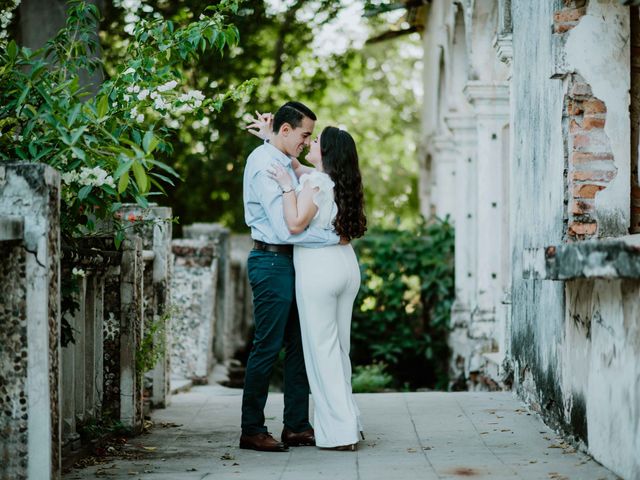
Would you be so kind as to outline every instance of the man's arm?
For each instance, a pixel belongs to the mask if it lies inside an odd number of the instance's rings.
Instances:
[[[266,171],[262,170],[256,173],[251,183],[257,195],[271,225],[274,233],[280,242],[284,244],[295,244],[310,247],[319,247],[339,244],[340,238],[331,230],[323,229],[315,227],[310,227],[300,234],[291,234],[285,220],[283,207],[282,192],[276,181],[268,177]]]

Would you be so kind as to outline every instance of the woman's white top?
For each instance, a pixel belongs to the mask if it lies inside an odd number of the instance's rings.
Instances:
[[[314,193],[312,198],[318,210],[310,223],[311,226],[327,229],[332,229],[334,220],[337,214],[337,206],[334,200],[334,183],[331,179],[328,174],[318,171],[313,171],[300,177],[298,186],[295,191],[297,195],[304,187],[306,183],[313,188],[319,188]]]

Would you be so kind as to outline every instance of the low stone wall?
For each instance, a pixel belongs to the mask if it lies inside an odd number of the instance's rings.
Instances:
[[[172,303],[176,306],[172,321],[173,340],[171,349],[173,377],[192,380],[205,383],[215,364],[229,365],[232,359],[247,348],[252,322],[251,294],[246,271],[246,261],[251,242],[249,236],[233,235],[225,228],[217,224],[199,223],[183,227],[185,239],[173,240],[174,269],[172,279]]]

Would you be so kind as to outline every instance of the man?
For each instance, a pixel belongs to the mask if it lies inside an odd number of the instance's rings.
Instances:
[[[242,432],[239,448],[279,452],[287,451],[289,446],[315,445],[314,433],[308,419],[309,401],[309,388],[305,369],[297,307],[295,301],[295,285],[293,261],[293,244],[320,247],[339,243],[339,238],[333,231],[310,228],[298,235],[291,235],[284,220],[282,195],[295,195],[294,189],[298,182],[291,165],[291,158],[297,158],[310,141],[317,116],[301,102],[287,102],[273,116],[273,133],[270,140],[254,150],[248,158],[243,178],[243,195],[246,223],[250,227],[254,245],[248,260],[248,274],[253,293],[255,330],[252,348],[247,362],[242,407]],[[284,343],[285,350],[284,387],[284,426],[279,443],[266,430],[264,412],[273,365]],[[276,161],[289,171],[293,188],[281,190],[278,184],[268,176],[268,171]]]

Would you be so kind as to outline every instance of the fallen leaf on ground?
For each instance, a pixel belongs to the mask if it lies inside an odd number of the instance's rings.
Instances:
[[[417,450],[414,448],[407,448],[407,452],[410,453],[415,453]]]

